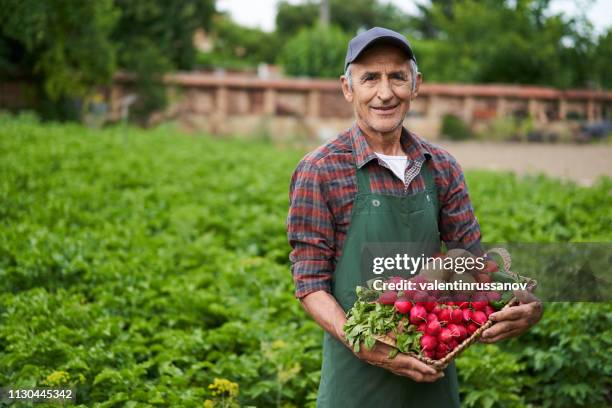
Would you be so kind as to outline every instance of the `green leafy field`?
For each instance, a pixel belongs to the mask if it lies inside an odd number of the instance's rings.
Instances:
[[[75,387],[79,405],[88,407],[135,406],[314,406],[320,363],[321,330],[307,317],[293,296],[285,231],[289,176],[304,152],[276,148],[268,144],[179,134],[170,127],[146,131],[121,127],[95,131],[75,125],[39,124],[33,119],[0,116],[0,387]],[[485,407],[598,407],[610,402],[612,311],[610,304],[547,304],[543,321],[529,334],[501,345],[475,345],[458,360],[464,406]],[[612,241],[611,180],[603,180],[593,188],[583,188],[542,178],[517,179],[510,174],[467,173],[473,200],[486,241]]]

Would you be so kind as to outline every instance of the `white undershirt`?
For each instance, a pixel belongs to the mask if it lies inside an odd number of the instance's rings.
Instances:
[[[374,152],[378,157],[385,162],[397,177],[403,182],[405,177],[405,171],[408,164],[407,156],[403,155],[404,156],[393,156],[381,154]]]

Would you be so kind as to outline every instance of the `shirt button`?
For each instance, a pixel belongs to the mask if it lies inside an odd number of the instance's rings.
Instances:
[[[373,200],[372,201],[372,205],[375,207],[379,207],[381,203],[380,202],[379,200],[375,199]]]

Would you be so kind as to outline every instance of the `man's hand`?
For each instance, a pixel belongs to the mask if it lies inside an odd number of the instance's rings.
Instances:
[[[540,320],[543,311],[541,301],[530,292],[523,291],[521,292],[515,292],[515,296],[519,299],[520,305],[504,309],[490,315],[490,319],[495,323],[490,328],[484,331],[480,341],[486,343],[494,343],[507,338],[515,337],[526,331],[534,325]]]
[[[408,377],[419,382],[432,382],[441,378],[444,374],[428,366],[417,359],[401,353],[392,359],[387,358],[392,347],[385,344],[377,342],[372,350],[368,350],[362,347],[359,353],[354,353],[357,357],[366,362],[383,368],[392,372],[397,375]],[[316,291],[302,298],[302,304],[305,309],[315,320],[320,326],[333,336],[346,345],[346,347],[352,350],[351,346],[346,342],[343,327],[346,321],[346,316],[343,310],[332,295],[323,291]]]
[[[377,342],[372,350],[368,350],[362,346],[359,353],[355,353],[358,358],[368,363],[385,369],[397,375],[407,377],[418,382],[434,382],[443,377],[445,373],[438,371],[413,357],[400,353],[392,359],[387,358],[392,347],[382,343]]]

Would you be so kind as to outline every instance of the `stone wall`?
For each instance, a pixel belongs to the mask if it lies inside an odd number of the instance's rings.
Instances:
[[[187,127],[219,134],[266,135],[274,138],[301,137],[324,140],[350,125],[353,117],[352,106],[345,101],[338,81],[311,79],[262,79],[253,77],[184,73],[168,75],[167,80],[171,103],[166,112],[157,116],[155,120],[176,119]],[[550,88],[507,85],[482,85],[430,84],[424,83],[405,121],[410,129],[426,137],[435,139],[439,136],[443,116],[447,114],[457,115],[473,128],[499,117],[531,117],[538,124],[580,120],[591,122],[612,118],[612,92],[584,90],[573,90],[563,91]],[[131,77],[119,75],[116,80],[111,99],[111,113],[116,116],[120,111],[121,99],[128,91]]]
[[[232,134],[265,136],[280,139],[297,137],[315,140],[325,140],[351,124],[353,119],[352,107],[344,100],[338,80],[302,79],[291,78],[279,79],[263,79],[256,77],[194,73],[176,73],[165,77],[170,103],[166,110],[152,116],[153,123],[169,120],[176,120],[187,128],[222,135]],[[536,124],[556,124],[570,122],[596,122],[604,119],[612,120],[612,91],[562,90],[534,86],[441,84],[423,83],[404,124],[412,130],[426,137],[435,139],[439,136],[443,117],[448,113],[457,116],[475,130],[497,118],[510,117],[531,117]],[[132,76],[124,74],[118,74],[112,87],[103,91],[108,105],[108,121],[119,121],[125,114],[127,97],[134,94]],[[30,91],[26,84],[1,84],[0,89],[0,108],[14,109],[26,107]]]

